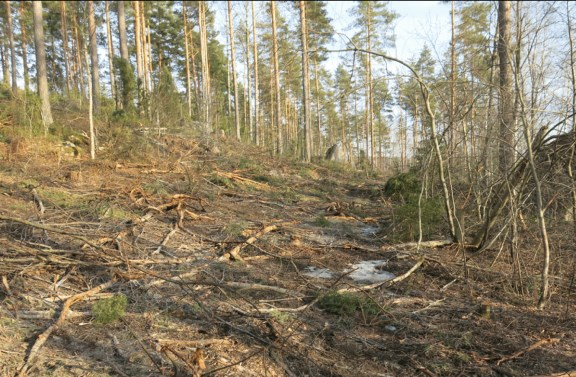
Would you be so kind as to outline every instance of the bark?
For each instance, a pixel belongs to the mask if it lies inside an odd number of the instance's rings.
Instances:
[[[21,37],[22,51],[23,69],[24,83],[25,91],[28,91],[30,83],[29,76],[28,62],[27,53],[27,46],[28,46],[26,29],[24,21],[24,12],[25,10],[24,5],[25,5],[24,1],[20,1],[20,21]]]
[[[41,1],[32,1],[33,11],[33,15],[34,35],[36,58],[38,94],[39,94],[41,101],[41,113],[46,135],[49,126],[52,125],[53,121],[48,88],[46,65],[46,59],[43,24],[42,5]]]
[[[201,119],[205,122],[205,131],[209,132],[211,127],[210,126],[211,116],[210,118],[211,106],[211,99],[210,76],[208,52],[208,35],[206,23],[206,2],[200,1],[198,5],[200,37],[202,76],[202,115]]]
[[[63,55],[65,68],[66,82],[66,92],[68,96],[70,94],[71,86],[70,67],[69,54],[68,39],[67,20],[66,1],[61,0],[60,4],[61,22],[61,29],[63,48]]]
[[[306,162],[310,162],[312,153],[311,136],[310,107],[310,91],[309,84],[310,82],[309,73],[308,52],[307,35],[305,1],[300,0],[299,4],[300,12],[301,42],[302,51],[303,93],[304,120],[305,140],[304,159]]]
[[[270,5],[271,9],[272,29],[273,49],[274,71],[273,75],[274,79],[275,107],[276,144],[277,142],[276,151],[279,156],[283,153],[283,135],[281,115],[280,81],[278,50],[276,27],[276,2],[271,0]]]
[[[13,29],[12,18],[11,1],[7,0],[5,2],[6,7],[7,21],[7,29],[10,49],[11,63],[11,77],[12,91],[13,95],[16,95],[18,90],[17,83],[17,71],[16,58],[14,38]]]
[[[142,49],[141,26],[140,7],[138,1],[135,1],[132,3],[134,11],[134,24],[135,42],[137,74],[137,87],[138,102],[139,104],[138,109],[139,113],[142,109],[143,99],[143,81],[144,83],[143,74],[143,64]]]
[[[112,98],[114,99],[117,109],[119,106],[119,99],[117,95],[117,91],[114,67],[113,61],[114,57],[114,52],[112,40],[111,24],[109,10],[109,2],[110,1],[106,0],[105,5],[105,10],[107,33],[107,37],[108,59],[109,71],[111,91]]]
[[[186,13],[187,13],[185,1],[182,1],[183,27],[184,39],[185,53],[186,85],[186,89],[188,112],[188,116],[192,118],[192,97],[191,82],[190,63],[189,56],[190,58],[189,49],[189,43],[187,23],[187,18]]]
[[[260,135],[259,110],[259,79],[258,72],[259,74],[258,59],[257,39],[256,26],[256,20],[254,6],[254,0],[251,1],[252,13],[252,20],[253,42],[253,55],[254,63],[253,61],[254,77],[254,94],[255,110],[254,133],[254,137],[256,145],[260,145]]]
[[[500,97],[499,110],[499,136],[500,140],[499,151],[499,170],[504,176],[513,162],[513,140],[514,134],[513,130],[514,124],[514,104],[512,88],[511,56],[510,49],[511,34],[510,30],[511,16],[511,8],[510,1],[504,0],[500,0],[498,10],[498,24],[499,30],[498,49],[500,73],[499,76]]]
[[[124,1],[120,0],[118,3],[118,22],[119,34],[120,54],[121,58],[129,62],[129,57],[127,41],[126,29],[126,25],[125,10]]]
[[[94,7],[94,1],[88,1],[89,34],[90,57],[91,71],[91,85],[92,111],[97,114],[99,110],[99,100],[100,95],[99,74],[98,49],[96,30],[96,25]]]
[[[227,0],[227,5],[229,25],[230,48],[231,50],[231,61],[232,73],[234,96],[234,105],[235,123],[236,137],[239,141],[241,138],[240,120],[239,109],[237,77],[235,63],[235,50],[234,39],[233,26],[231,6],[231,1]]]
[[[367,124],[370,135],[370,163],[373,168],[375,162],[374,155],[374,122],[373,99],[373,92],[372,71],[372,67],[371,54],[368,54],[367,59],[366,73],[367,75],[367,85],[368,97],[367,116],[368,120]],[[372,26],[370,21],[372,16],[370,14],[371,10],[371,6],[368,7],[367,28],[367,40],[368,44],[367,49],[370,50],[372,49],[371,42]]]

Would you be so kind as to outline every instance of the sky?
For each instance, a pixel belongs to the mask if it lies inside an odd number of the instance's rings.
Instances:
[[[417,56],[425,43],[431,48],[436,57],[441,55],[448,47],[450,36],[450,4],[439,1],[389,1],[388,7],[400,15],[395,23],[396,45],[395,49],[385,52],[404,60],[409,60]],[[328,13],[336,32],[345,34],[350,38],[353,32],[347,29],[352,22],[349,11],[354,5],[355,1],[326,1]],[[226,45],[227,22],[226,17],[226,2],[215,2],[213,8],[215,10],[216,26],[219,33],[219,39],[223,45]],[[338,54],[333,54],[326,64],[330,71],[334,71],[339,61]],[[343,39],[336,34],[333,49],[343,48]],[[235,5],[235,11],[241,13],[241,7]]]
[[[388,7],[399,15],[395,23],[396,46],[387,53],[403,60],[410,60],[416,57],[426,43],[432,50],[436,56],[440,56],[448,46],[450,38],[450,3],[446,4],[439,1],[390,1]],[[335,30],[351,36],[351,31],[347,30],[352,21],[348,11],[354,6],[354,1],[327,1],[327,8]],[[337,56],[327,63],[330,68],[337,63]]]

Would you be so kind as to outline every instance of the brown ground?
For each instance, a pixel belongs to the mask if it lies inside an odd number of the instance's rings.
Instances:
[[[505,251],[491,250],[466,260],[456,246],[422,249],[419,254],[411,244],[393,245],[385,223],[391,220],[392,206],[382,195],[383,180],[321,164],[301,164],[268,158],[268,153],[227,140],[217,142],[220,153],[210,144],[179,137],[162,137],[152,144],[132,137],[148,147],[148,154],[139,160],[121,158],[117,146],[108,145],[97,162],[63,155],[58,146],[29,140],[16,148],[0,143],[0,209],[0,376],[15,376],[24,365],[30,376],[544,376],[576,369],[576,341],[573,228],[570,224],[553,227],[552,297],[545,311],[534,310],[539,284],[540,250],[536,231],[529,227],[522,232],[520,277]],[[345,272],[351,263],[363,260],[385,259],[387,270],[399,276],[411,269],[423,255],[424,263],[405,280],[355,293],[363,305],[340,311],[325,305],[332,292],[360,287]],[[97,324],[91,311],[93,303],[121,292],[128,300],[125,317],[110,324]],[[330,279],[311,278],[302,273],[307,266],[326,267],[336,274]],[[114,284],[98,292],[90,290],[104,283]],[[78,295],[68,309],[66,299]],[[68,316],[57,322],[63,308]]]

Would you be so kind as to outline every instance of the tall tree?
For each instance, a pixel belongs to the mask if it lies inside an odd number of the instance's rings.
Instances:
[[[91,69],[92,111],[97,114],[99,110],[99,100],[100,94],[99,75],[98,46],[96,31],[96,26],[94,6],[94,1],[88,1],[89,34],[90,59]]]
[[[51,107],[48,88],[46,65],[46,54],[45,50],[44,37],[42,7],[42,2],[38,1],[32,2],[33,10],[33,24],[36,59],[37,81],[38,91],[41,101],[41,114],[45,129],[46,132],[47,129],[53,122]]]
[[[128,45],[127,41],[126,24],[125,8],[123,0],[119,0],[117,3],[118,7],[118,14],[117,12],[118,20],[118,26],[120,50],[120,55],[122,59],[129,61]]]
[[[511,5],[509,0],[499,0],[498,5],[498,46],[499,66],[500,70],[499,77],[499,88],[500,92],[499,109],[499,169],[502,175],[507,174],[509,168],[513,162],[514,112],[513,83],[511,65],[512,61],[511,52]]]
[[[67,19],[66,2],[67,1],[61,0],[60,3],[61,29],[61,33],[63,49],[63,56],[65,68],[66,82],[66,92],[69,96],[71,88],[71,80],[69,52],[68,41]]]
[[[201,119],[205,122],[205,131],[209,131],[211,128],[210,121],[211,123],[211,96],[210,73],[208,43],[208,35],[206,17],[206,10],[207,4],[201,0],[198,4],[198,15],[200,35],[200,46],[202,74],[202,115]]]
[[[283,135],[281,115],[280,79],[278,48],[277,28],[276,21],[276,2],[273,0],[270,3],[270,9],[272,25],[273,55],[274,77],[275,110],[274,108],[276,132],[276,151],[279,155],[283,153]]]
[[[312,151],[311,118],[310,120],[310,82],[309,69],[308,50],[306,18],[306,10],[305,1],[300,0],[299,4],[300,14],[301,44],[302,52],[302,76],[303,94],[304,124],[305,141],[304,154],[304,160],[310,163]]]
[[[106,22],[107,38],[108,58],[109,72],[111,92],[112,97],[116,103],[116,107],[118,107],[118,98],[116,90],[116,86],[113,60],[114,62],[114,49],[112,41],[111,20],[110,21],[109,3],[111,3],[107,0],[105,2],[105,12]]]
[[[239,141],[241,137],[240,130],[239,101],[238,89],[236,68],[235,61],[234,35],[233,28],[232,12],[231,5],[231,1],[227,0],[227,4],[229,27],[230,49],[231,57],[232,77],[233,81],[234,99],[235,125],[236,137]]]
[[[255,114],[254,129],[254,140],[257,146],[259,145],[260,139],[260,126],[259,117],[260,111],[259,107],[260,103],[259,94],[259,75],[258,52],[258,46],[256,28],[256,19],[254,5],[254,0],[251,0],[252,21],[253,43],[253,52],[254,88],[254,110]]]
[[[26,33],[27,28],[26,21],[25,2],[21,0],[19,10],[20,8],[19,18],[20,24],[21,44],[23,65],[24,87],[27,92],[30,84],[29,77],[29,73],[27,53],[28,44],[27,37],[27,31]]]
[[[10,49],[11,65],[11,77],[12,91],[13,95],[17,95],[17,75],[16,54],[14,40],[13,26],[12,22],[12,18],[11,1],[7,0],[5,2],[6,7],[7,23],[7,29]]]
[[[353,26],[360,30],[354,37],[355,42],[364,48],[369,51],[376,50],[382,50],[387,47],[393,46],[394,42],[394,36],[392,26],[393,21],[399,16],[395,13],[387,8],[387,2],[377,1],[356,1],[356,7],[351,11],[354,18]],[[370,149],[370,159],[372,166],[374,163],[375,150],[374,143],[374,124],[372,62],[371,54],[367,54],[362,61],[365,71],[365,89],[366,93],[365,102],[365,126],[367,141],[367,148]],[[378,29],[378,33],[373,32]]]

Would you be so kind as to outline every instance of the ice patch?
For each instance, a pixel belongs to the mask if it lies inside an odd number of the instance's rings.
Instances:
[[[392,279],[396,276],[389,272],[382,270],[382,267],[386,265],[387,262],[383,260],[370,260],[368,261],[362,261],[352,265],[351,268],[346,270],[345,272],[351,272],[348,276],[354,280],[359,283],[374,283],[381,282]]]
[[[315,278],[329,279],[333,277],[333,273],[329,270],[324,268],[318,268],[313,266],[309,266],[305,268],[304,269],[304,275]]]

